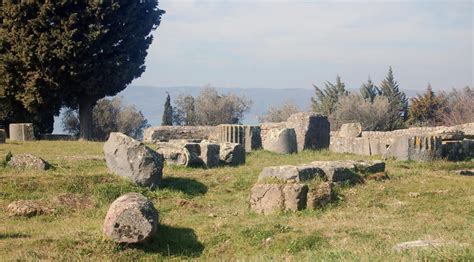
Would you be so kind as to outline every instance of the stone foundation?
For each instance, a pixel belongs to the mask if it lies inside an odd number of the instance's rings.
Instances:
[[[209,139],[210,133],[214,131],[216,127],[212,126],[159,126],[145,129],[144,134],[144,142],[149,143],[153,143],[161,141],[167,141],[181,139],[191,140],[195,140],[199,141]]]

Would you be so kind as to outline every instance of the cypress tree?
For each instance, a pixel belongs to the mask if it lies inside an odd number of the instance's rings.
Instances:
[[[172,126],[173,124],[173,109],[171,105],[171,101],[169,93],[167,93],[167,96],[166,101],[164,105],[164,110],[162,118],[162,126]]]
[[[360,89],[361,96],[366,100],[373,102],[376,96],[380,95],[381,93],[378,87],[377,86],[376,87],[369,76],[367,83],[363,83]]]
[[[121,0],[113,1],[72,1],[60,0],[56,1],[39,0],[35,1],[3,1],[1,12],[1,27],[0,78],[0,98],[17,100],[28,112],[34,115],[48,114],[48,117],[58,113],[62,105],[79,109],[81,128],[80,137],[89,140],[92,136],[92,109],[98,100],[106,96],[113,96],[125,88],[134,79],[140,76],[145,70],[144,61],[153,38],[150,33],[159,26],[164,11],[158,9],[158,0],[136,1]]]
[[[392,67],[390,67],[387,75],[380,85],[380,89],[381,95],[386,96],[390,104],[390,108],[389,112],[387,116],[388,120],[388,130],[391,130],[403,128],[405,125],[405,121],[408,116],[407,112],[408,108],[408,101],[404,92],[399,90],[399,86],[397,82],[394,78]]]
[[[340,76],[337,76],[335,85],[328,81],[325,84],[325,88],[321,89],[315,85],[312,86],[315,88],[315,97],[311,98],[313,111],[323,114],[328,116],[335,111],[339,97],[349,94],[348,93],[345,88],[345,83],[341,80]]]

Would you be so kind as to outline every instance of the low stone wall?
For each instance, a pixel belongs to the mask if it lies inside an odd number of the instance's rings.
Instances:
[[[432,127],[422,127],[405,129],[386,132],[373,131],[371,132],[363,131],[361,137],[348,137],[342,136],[340,131],[331,131],[330,151],[340,153],[351,153],[370,156],[379,155],[385,158],[389,157],[401,160],[405,160],[428,161],[436,159],[443,158],[450,160],[459,160],[473,157],[474,140],[470,139],[474,136],[474,123],[470,123],[461,125],[448,127],[444,126]]]
[[[159,126],[145,129],[144,134],[144,142],[149,143],[153,143],[162,141],[177,140],[181,139],[192,140],[204,140],[208,139],[211,133],[215,130],[216,126]]]

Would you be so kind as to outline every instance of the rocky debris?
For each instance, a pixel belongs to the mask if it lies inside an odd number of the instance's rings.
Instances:
[[[221,162],[221,163],[226,164],[233,166],[242,165],[240,164],[245,164],[246,154],[245,150],[243,146],[237,143],[230,143],[226,142],[228,143],[221,143],[220,146],[219,158]]]
[[[13,124],[9,124],[9,130],[10,140],[13,141],[31,141],[35,140],[33,125],[32,123],[17,123]]]
[[[297,150],[300,152],[306,149],[321,149],[329,147],[330,137],[330,124],[326,116],[314,113],[305,112],[301,112],[291,115],[287,120],[285,125],[289,128],[293,128],[295,131],[297,139]]]
[[[64,193],[66,194],[61,194],[55,197],[53,200],[57,205],[62,206],[63,206],[68,209],[78,210],[82,210],[88,208],[92,208],[94,205],[94,203],[89,197],[70,193]]]
[[[51,167],[50,164],[41,158],[30,154],[16,154],[18,155],[13,155],[9,161],[8,161],[7,165],[12,168],[21,169],[43,170],[47,170]]]
[[[201,152],[200,157],[202,161],[205,168],[211,168],[219,166],[220,162],[220,145],[211,143],[208,141],[202,141],[200,144],[200,150]]]
[[[156,232],[158,224],[158,213],[152,202],[142,195],[137,193],[128,193],[116,199],[111,205],[106,215],[103,230],[104,235],[108,238],[119,243],[143,243],[152,237]]]
[[[441,245],[442,243],[438,241],[434,240],[417,240],[415,241],[403,242],[396,245],[392,248],[396,251],[399,252],[410,249],[417,248],[437,247]]]
[[[329,203],[332,202],[335,196],[333,189],[334,184],[330,182],[323,182],[319,184],[310,188],[308,192],[307,199],[307,208],[310,209],[316,209],[321,208],[325,206]]]
[[[6,131],[4,129],[0,129],[0,144],[2,144],[6,142]]]
[[[129,178],[135,183],[140,186],[151,187],[155,187],[159,185],[162,177],[163,159],[162,155],[154,151],[140,142],[121,133],[116,132],[112,132],[104,146],[104,152],[108,169],[115,174],[121,176]]]
[[[325,175],[324,171],[320,168],[312,165],[302,165],[296,166],[284,165],[286,166],[281,166],[265,167],[259,175],[258,179],[261,181],[266,179],[273,178],[289,182],[303,182],[312,180],[318,177],[325,179]]]
[[[260,214],[265,214],[265,215],[280,211],[289,210],[295,211],[303,209],[306,204],[306,198],[308,187],[303,184],[255,184],[251,191],[250,203],[251,209]]]
[[[362,133],[362,128],[361,124],[357,122],[358,123],[347,123],[342,125],[339,132],[339,136],[342,137],[361,137]]]
[[[470,169],[472,170],[459,170],[455,172],[459,174],[459,175],[468,176],[474,176],[474,169]]]
[[[7,210],[10,216],[21,216],[30,217],[38,215],[49,214],[55,211],[52,209],[44,206],[41,202],[37,201],[29,200],[19,200],[11,203],[7,206]]]
[[[297,153],[297,143],[295,130],[292,128],[285,128],[279,129],[275,128],[270,130],[266,135],[266,136],[262,138],[263,149],[272,152],[276,153],[285,154]]]

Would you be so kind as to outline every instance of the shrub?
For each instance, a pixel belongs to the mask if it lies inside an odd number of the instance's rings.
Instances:
[[[300,111],[298,107],[294,104],[290,102],[288,102],[283,105],[279,107],[270,107],[267,112],[260,116],[258,118],[261,123],[268,122],[283,122],[287,120],[292,114],[297,113]]]

